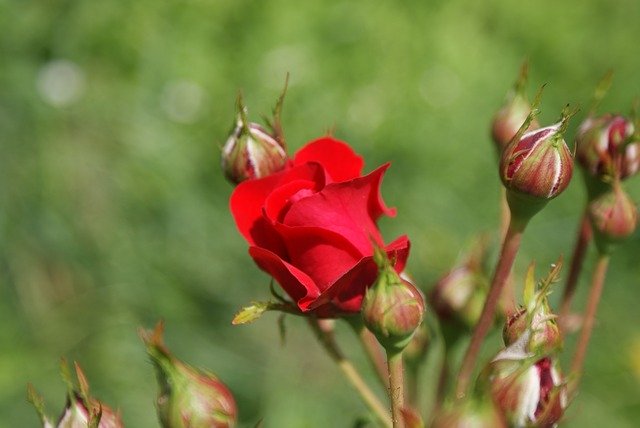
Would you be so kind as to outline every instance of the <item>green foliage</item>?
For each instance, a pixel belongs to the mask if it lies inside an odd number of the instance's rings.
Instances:
[[[286,0],[138,1],[115,0],[39,2],[0,0],[0,363],[0,426],[35,426],[38,416],[24,398],[27,381],[38,385],[50,408],[62,408],[65,394],[56,363],[62,355],[81,363],[91,380],[92,393],[121,412],[126,426],[156,427],[154,409],[155,379],[135,329],[165,318],[176,351],[217,374],[236,394],[243,424],[250,426],[263,416],[268,426],[347,426],[365,411],[298,317],[289,317],[286,347],[279,347],[275,316],[239,329],[229,323],[241,303],[269,298],[268,278],[254,266],[228,212],[229,187],[220,169],[218,155],[234,117],[234,101],[240,88],[252,112],[269,112],[281,91],[287,71],[291,75],[281,122],[291,151],[331,129],[365,157],[368,170],[391,159],[383,191],[388,203],[399,208],[397,218],[380,222],[387,238],[406,232],[413,244],[408,268],[425,289],[452,263],[469,236],[497,225],[499,184],[488,126],[525,57],[529,58],[531,89],[548,82],[539,120],[548,125],[565,104],[588,106],[596,83],[607,69],[615,69],[614,84],[599,109],[627,112],[640,89],[634,41],[640,40],[640,4],[631,0],[567,2],[447,1],[376,2],[311,0],[294,4]],[[637,314],[640,243],[636,234],[613,258],[580,395],[568,413],[566,427],[635,426],[640,415],[639,374],[630,375],[630,345],[638,342]],[[531,258],[543,266],[570,252],[585,195],[577,173],[572,186],[530,222],[515,272],[521,278]],[[364,365],[359,348],[344,331],[345,349]],[[590,268],[582,276],[577,302],[583,302]],[[640,195],[636,178],[627,186],[636,201]],[[570,125],[570,138],[583,113]]]

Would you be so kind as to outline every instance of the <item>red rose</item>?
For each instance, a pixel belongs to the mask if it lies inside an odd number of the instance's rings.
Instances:
[[[372,259],[373,251],[372,240],[385,249],[395,263],[395,270],[402,271],[409,253],[409,241],[405,235],[386,246],[375,223],[382,214],[394,216],[395,210],[386,207],[379,192],[383,175],[389,163],[362,177],[363,160],[345,143],[326,137],[311,142],[297,152],[290,164],[285,170],[261,179],[248,180],[239,184],[231,196],[230,207],[238,228],[250,245],[249,253],[260,268],[271,275],[297,304],[302,311],[312,311],[321,316],[333,316],[340,313],[359,312],[365,290],[376,279],[377,269]]]

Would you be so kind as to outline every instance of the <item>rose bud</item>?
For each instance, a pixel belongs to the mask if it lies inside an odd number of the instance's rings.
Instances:
[[[79,393],[75,393],[73,396],[68,398],[66,406],[56,427],[59,428],[70,428],[95,426],[99,428],[119,428],[124,426],[121,421],[119,415],[107,406],[94,399],[90,398],[88,403],[81,397]]]
[[[462,261],[458,262],[456,266],[440,278],[429,294],[428,299],[429,303],[436,313],[442,324],[447,324],[461,332],[466,332],[475,326],[482,310],[486,297],[489,280],[485,264],[488,252],[487,238],[482,236],[474,243],[472,248],[463,257]]]
[[[431,428],[506,428],[507,425],[503,417],[490,398],[486,398],[481,400],[468,399],[463,401],[457,401],[445,406],[439,410],[431,424]]]
[[[124,426],[120,418],[119,412],[115,412],[108,406],[89,395],[89,385],[85,375],[77,363],[74,365],[79,386],[78,390],[74,385],[65,360],[63,360],[61,366],[62,375],[64,380],[67,385],[67,399],[65,408],[55,425],[51,423],[44,413],[44,401],[35,391],[31,385],[28,386],[28,399],[35,407],[44,428],[79,428],[84,427],[107,428],[121,428]]]
[[[593,200],[589,202],[588,211],[594,233],[594,237],[596,245],[601,253],[609,253],[614,245],[628,237],[635,231],[638,218],[637,209],[634,203],[623,189],[620,183],[616,180],[610,190],[599,195]]]
[[[492,125],[492,137],[496,147],[499,156],[516,134],[529,115],[532,109],[526,95],[526,87],[528,71],[528,65],[525,61],[521,67],[520,74],[512,89],[507,95],[506,99],[503,105],[493,118]],[[534,119],[529,125],[528,129],[534,129],[539,128],[539,123]]]
[[[411,339],[417,328],[421,325],[425,308],[423,298],[420,291],[408,281],[402,279],[392,266],[385,253],[381,249],[376,248],[374,257],[379,267],[378,277],[374,283],[366,292],[362,304],[361,312],[365,325],[376,337],[381,344],[387,351],[398,352],[404,349]]]
[[[518,427],[553,427],[562,416],[567,405],[566,390],[556,360],[548,356],[538,359],[533,359],[526,355],[521,354],[513,345],[500,353],[490,364],[484,374],[490,384],[490,389],[495,402],[506,418],[509,426]]]
[[[242,103],[241,97],[238,101],[238,111],[236,119],[229,136],[222,150],[222,168],[228,180],[236,184],[248,179],[254,179],[268,176],[281,170],[286,166],[288,158],[281,138],[266,131],[262,126],[248,121],[246,108]]]
[[[630,142],[634,132],[634,126],[631,121],[620,115],[607,114],[597,117],[589,117],[581,124],[576,137],[576,156],[585,173],[591,199],[608,186],[598,183],[610,182],[613,177],[624,179],[636,173],[640,161],[637,142]]]
[[[236,426],[237,410],[235,401],[231,393],[223,383],[213,374],[195,369],[185,364],[174,357],[165,346],[162,339],[163,323],[159,323],[153,332],[141,331],[140,334],[147,347],[147,351],[157,371],[157,377],[160,388],[157,404],[158,415],[161,425],[168,428],[229,428]]]
[[[570,113],[565,110],[560,122],[551,126],[534,130],[517,137],[507,146],[502,155],[500,167],[500,177],[507,190],[507,198],[512,214],[516,219],[527,220],[542,208],[548,201],[561,193],[568,185],[572,176],[573,166],[572,155],[562,137],[570,117],[576,112]],[[533,113],[529,119],[533,119]]]
[[[558,280],[558,275],[563,262],[559,260],[552,268],[547,278],[541,281],[541,285],[537,291],[534,279],[534,270],[535,266],[532,262],[529,268],[524,289],[525,298],[524,307],[509,317],[503,329],[503,338],[506,346],[509,346],[523,339],[526,352],[540,352],[549,353],[559,349],[562,344],[562,338],[554,315],[551,311],[548,302],[548,297],[551,285]]]

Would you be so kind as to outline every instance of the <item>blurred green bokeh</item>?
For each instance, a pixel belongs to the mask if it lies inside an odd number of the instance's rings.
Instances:
[[[488,125],[526,56],[531,62],[531,89],[548,82],[542,106],[542,123],[555,120],[566,103],[586,105],[596,82],[608,68],[615,69],[615,82],[601,109],[626,112],[639,92],[640,2],[608,0],[514,2],[502,1],[352,1],[144,0],[56,1],[0,0],[0,426],[36,426],[37,416],[24,397],[29,380],[45,396],[49,412],[57,415],[64,402],[64,386],[57,372],[60,356],[81,362],[98,397],[120,410],[128,427],[155,427],[155,378],[135,329],[166,320],[168,345],[183,359],[216,372],[236,394],[244,427],[264,418],[267,427],[346,427],[366,411],[299,319],[288,319],[288,342],[282,347],[273,314],[250,326],[231,327],[234,311],[251,300],[268,298],[268,278],[253,265],[226,206],[232,187],[223,180],[217,153],[232,123],[235,96],[241,88],[254,119],[270,111],[288,71],[292,76],[284,113],[285,130],[292,151],[330,129],[365,157],[368,169],[392,160],[383,188],[386,201],[398,208],[398,217],[380,222],[387,240],[406,232],[414,243],[409,268],[425,290],[448,268],[470,236],[497,226],[499,187]],[[567,413],[565,427],[635,427],[640,416],[640,333],[637,306],[640,299],[640,240],[637,235],[615,254],[587,362],[582,391]],[[584,196],[578,175],[569,190],[534,219],[524,240],[516,271],[519,276],[532,258],[538,262],[540,275],[561,253],[569,255]],[[340,338],[359,363],[364,360],[347,329],[340,328]],[[577,302],[582,304],[594,254],[590,251]],[[627,187],[638,201],[640,197],[638,179]],[[496,337],[486,348],[487,356],[499,345]]]

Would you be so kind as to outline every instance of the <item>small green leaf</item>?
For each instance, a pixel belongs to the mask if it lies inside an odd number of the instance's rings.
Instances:
[[[534,300],[535,292],[535,262],[531,262],[527,271],[524,288],[524,301],[525,307],[529,307],[530,303]]]
[[[44,424],[48,421],[45,415],[44,400],[42,396],[41,397],[30,382],[27,386],[27,401],[33,405],[42,423]]]
[[[250,305],[243,308],[236,314],[232,321],[232,325],[238,325],[245,324],[253,322],[262,316],[264,312],[272,308],[273,304],[270,302],[252,302]]]

